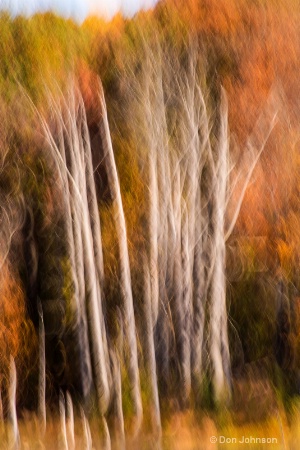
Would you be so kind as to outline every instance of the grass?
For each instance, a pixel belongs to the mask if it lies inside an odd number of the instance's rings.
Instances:
[[[239,425],[234,422],[234,416],[228,413],[226,419],[226,424],[221,425],[210,415],[203,414],[198,417],[190,410],[172,415],[164,425],[161,442],[163,446],[159,447],[159,439],[149,433],[142,431],[137,439],[133,440],[128,436],[126,448],[130,450],[153,450],[161,448],[165,450],[188,450],[235,449],[244,448],[257,450],[264,449],[285,449],[298,450],[300,435],[300,418],[299,405],[295,405],[293,420],[289,423],[283,410],[263,421],[256,423],[252,421]],[[39,436],[38,427],[38,421],[35,414],[27,413],[19,422],[19,427],[22,449],[42,449],[53,450],[64,448],[59,419],[56,415],[48,420],[46,433],[43,439]],[[91,431],[93,442],[93,449],[102,450],[103,446],[97,421],[94,417],[90,422]],[[84,441],[82,423],[80,419],[75,418],[75,449],[84,449]],[[7,436],[7,429],[2,424],[0,434],[0,448],[6,448]],[[112,439],[112,449],[119,448],[118,443]],[[263,443],[263,439],[273,439],[273,443]],[[254,443],[253,439],[261,439],[261,442]],[[219,442],[213,442],[215,436]],[[246,443],[242,443],[244,438]],[[246,442],[249,438],[250,443]]]

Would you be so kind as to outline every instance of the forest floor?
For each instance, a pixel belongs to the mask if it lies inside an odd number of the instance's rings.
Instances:
[[[284,411],[280,411],[276,414],[261,421],[251,421],[240,423],[234,423],[235,417],[229,413],[225,413],[218,424],[216,418],[203,414],[197,418],[192,411],[174,414],[169,421],[164,424],[161,440],[146,433],[141,433],[137,439],[127,441],[126,448],[130,450],[178,450],[249,449],[259,450],[264,449],[283,449],[298,450],[300,439],[300,403],[298,412],[294,412],[292,418],[288,419]],[[37,419],[31,414],[19,421],[19,425],[21,449],[27,450],[38,449],[52,450],[63,449],[82,449],[87,448],[84,441],[82,424],[80,420],[75,419],[75,447],[65,445],[65,441],[61,431],[61,423],[57,418],[48,420],[46,434],[42,440],[39,436]],[[101,441],[96,421],[91,421],[90,424],[93,441],[93,449],[98,450],[105,448]],[[0,449],[8,449],[8,430],[2,427],[0,434]],[[112,441],[112,449],[121,450],[122,446]],[[258,404],[256,409],[259,415],[260,404]]]

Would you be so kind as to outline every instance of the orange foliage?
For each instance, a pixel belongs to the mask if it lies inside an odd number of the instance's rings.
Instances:
[[[79,65],[77,70],[78,74],[79,84],[80,91],[82,95],[85,107],[87,118],[87,122],[90,127],[94,126],[98,127],[101,119],[101,110],[99,106],[99,98],[98,87],[99,81],[97,76],[95,72],[91,71],[87,65],[82,60]]]
[[[215,77],[224,86],[228,96],[229,110],[229,125],[231,132],[231,139],[236,141],[240,152],[244,151],[245,145],[266,102],[271,90],[275,87],[281,91],[282,97],[280,124],[273,130],[246,194],[236,228],[236,234],[244,236],[263,236],[266,240],[267,258],[271,268],[282,267],[287,275],[299,256],[298,250],[300,241],[293,230],[299,228],[299,208],[297,200],[299,193],[299,169],[298,116],[300,111],[298,99],[300,94],[299,74],[300,64],[300,9],[297,2],[286,2],[278,0],[263,1],[235,0],[174,0],[183,20],[194,27],[207,52],[207,62],[211,69],[208,77]],[[208,78],[208,83],[215,81]]]
[[[29,369],[29,364],[32,364],[33,355],[37,352],[37,341],[34,329],[32,323],[28,320],[26,312],[24,293],[21,287],[20,281],[8,263],[6,261],[1,262],[0,281],[0,377],[0,385],[7,386],[9,375],[10,355],[14,358],[16,363],[18,376],[18,386],[21,393],[21,386],[26,379]]]
[[[298,148],[297,142],[300,87],[299,79],[300,59],[300,12],[299,3],[295,1],[271,0],[166,0],[158,3],[154,12],[145,13],[157,21],[174,35],[174,41],[184,28],[194,32],[193,36],[199,38],[200,47],[205,54],[207,61],[209,87],[219,82],[224,86],[228,96],[229,110],[229,126],[231,133],[231,141],[235,140],[241,155],[245,150],[245,145],[266,103],[271,90],[275,87],[282,93],[282,109],[284,113],[280,118],[280,123],[270,137],[246,194],[236,228],[236,234],[244,236],[262,236],[266,239],[270,262],[287,266],[286,255],[291,253],[291,249],[296,250],[299,246],[290,224],[295,222],[295,217],[300,217],[296,200],[299,182],[297,174],[299,166]],[[98,46],[100,59],[105,62],[98,67],[106,67],[105,61],[113,57],[115,44],[121,40],[127,23],[117,17],[110,25],[102,25],[94,19],[89,19],[85,25],[95,38],[97,33],[101,42]],[[93,85],[89,79],[87,85]]]

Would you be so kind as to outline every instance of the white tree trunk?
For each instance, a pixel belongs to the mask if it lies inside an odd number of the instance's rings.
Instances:
[[[215,185],[213,199],[213,226],[214,244],[213,248],[214,254],[214,264],[211,285],[210,326],[210,347],[212,367],[212,379],[215,398],[217,402],[223,400],[230,392],[231,385],[230,364],[227,325],[226,290],[225,263],[225,231],[224,227],[226,208],[226,202],[228,171],[228,143],[227,120],[227,101],[223,92],[222,93],[220,112],[220,128],[216,159],[216,173],[217,179],[212,181]]]
[[[143,412],[142,407],[139,373],[137,348],[135,318],[134,313],[132,292],[130,267],[127,240],[127,233],[119,180],[113,150],[108,122],[106,106],[103,92],[101,84],[99,79],[99,97],[102,115],[102,122],[100,125],[102,142],[105,156],[104,157],[107,173],[109,186],[113,203],[113,210],[114,218],[118,240],[120,265],[120,281],[124,312],[124,330],[127,348],[126,350],[128,362],[128,375],[131,386],[132,398],[135,414],[135,432],[137,433],[141,425]]]

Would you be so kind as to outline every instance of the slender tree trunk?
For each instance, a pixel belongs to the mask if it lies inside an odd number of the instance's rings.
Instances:
[[[16,408],[16,398],[17,380],[17,376],[15,363],[13,358],[11,355],[10,360],[9,385],[8,386],[8,422],[7,426],[8,438],[8,448],[14,450],[18,449],[20,446],[20,440],[18,424]]]
[[[144,333],[144,355],[146,376],[150,384],[150,394],[151,398],[150,403],[150,409],[153,427],[153,430],[159,437],[161,433],[161,422],[159,398],[157,377],[155,353],[153,328],[153,318],[151,304],[151,282],[150,273],[147,262],[146,257],[144,257],[145,261],[144,262],[144,303],[143,307],[144,311],[144,321],[145,326]]]
[[[45,331],[44,326],[42,306],[39,300],[38,302],[39,326],[39,370],[38,393],[38,409],[39,427],[39,431],[43,439],[46,429],[46,369],[45,346]]]
[[[127,243],[127,233],[119,181],[111,139],[104,96],[100,80],[99,83],[99,97],[102,114],[102,122],[100,125],[101,135],[105,156],[105,162],[110,190],[113,203],[114,218],[118,239],[120,263],[120,273],[121,293],[123,301],[124,323],[124,331],[126,339],[127,348],[126,350],[128,362],[128,376],[130,381],[132,397],[135,415],[135,432],[137,433],[141,425],[142,419],[142,406],[139,373],[135,321],[133,303],[129,257]]]
[[[213,225],[214,243],[213,250],[215,254],[213,271],[211,283],[210,327],[210,346],[212,366],[212,379],[215,398],[217,402],[223,400],[230,392],[231,382],[229,348],[227,326],[226,291],[225,262],[225,231],[224,227],[228,170],[228,143],[227,120],[227,102],[224,93],[222,93],[220,116],[220,124],[219,141],[217,151],[217,157],[216,170],[217,180],[214,180],[213,213]]]

